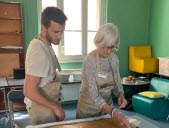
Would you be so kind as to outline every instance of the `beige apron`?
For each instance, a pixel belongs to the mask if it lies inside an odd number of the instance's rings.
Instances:
[[[32,102],[31,108],[28,109],[28,112],[31,118],[32,124],[35,125],[40,124],[53,122],[58,121],[57,117],[56,117],[54,112],[50,109],[35,102]],[[61,92],[61,82],[57,74],[57,73],[54,74],[55,78],[54,77],[53,81],[49,82],[49,83],[42,87],[39,87],[39,90],[42,95],[49,100],[56,103],[60,105],[63,99],[63,96]],[[53,59],[50,57],[52,63],[55,68],[56,66],[56,59],[58,58],[54,59]],[[39,39],[43,41],[44,42],[44,40],[40,37],[38,35],[37,39]],[[46,44],[46,43],[43,44],[47,45]],[[50,53],[50,48],[49,51]]]
[[[96,53],[96,62],[97,66],[96,79],[97,84],[98,92],[102,97],[105,101],[106,103],[112,107],[113,107],[112,95],[111,94],[114,84],[113,70],[111,67],[111,71],[107,72],[102,70],[100,67],[100,63],[99,59],[98,50]],[[76,117],[79,118],[86,118],[100,116],[106,114],[99,109],[101,108],[96,107],[95,103],[92,100],[89,93],[88,89],[87,89],[82,92],[81,93],[78,102],[77,110],[77,114]],[[108,60],[109,62],[110,65],[110,60]]]
[[[50,109],[35,102],[32,102],[31,108],[29,110],[29,114],[31,117],[32,124],[35,125],[40,124],[54,122],[59,120],[56,117],[54,112]],[[39,90],[44,97],[51,101],[56,103],[60,105],[62,100],[61,88],[61,84],[60,81],[57,81],[57,77],[55,80],[47,84],[43,87],[40,87]]]

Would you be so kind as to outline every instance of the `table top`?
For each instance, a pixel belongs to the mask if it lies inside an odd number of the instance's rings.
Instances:
[[[29,125],[25,128],[44,128],[48,127],[53,128],[94,128],[92,127],[99,128],[104,128],[102,127],[109,128],[123,128],[121,127],[120,127],[118,123],[114,120],[107,114],[108,115],[106,115],[95,117],[88,118],[82,119],[67,120],[59,122],[55,122],[43,124],[37,125]]]
[[[53,128],[105,128],[103,127],[108,128],[122,128],[122,126],[120,126],[120,124],[112,118],[108,119],[103,119],[95,121],[87,122],[80,123],[76,124],[65,125],[50,127]]]
[[[22,87],[24,84],[24,79],[15,79],[12,77],[1,77],[0,80],[0,88],[11,87]],[[64,82],[61,84],[70,84],[81,83],[81,81],[73,81],[69,82]]]
[[[25,128],[48,128],[46,127],[55,128],[122,128],[116,120],[110,117],[111,116],[107,114],[105,115],[104,115],[96,117],[87,118],[81,119],[68,120],[57,122],[48,123],[37,125],[29,125]],[[141,122],[139,118],[138,120],[137,117],[133,116],[129,116],[131,117],[127,117],[129,122],[130,126],[134,127],[139,126],[139,128],[146,128],[144,127],[140,127]]]
[[[24,84],[24,79],[15,79],[12,77],[7,77],[8,85],[9,87],[18,86],[23,86]]]
[[[8,86],[7,79],[6,81],[6,77],[1,77],[0,80],[0,88],[3,88]]]
[[[62,84],[72,84],[77,83],[81,83],[81,81],[74,80],[72,81],[62,82]]]
[[[122,80],[122,85],[126,86],[124,85],[129,86],[127,85],[132,86],[146,85],[150,83],[150,81],[146,80],[147,81],[140,80],[136,80],[136,82],[126,82],[128,81],[124,82]]]

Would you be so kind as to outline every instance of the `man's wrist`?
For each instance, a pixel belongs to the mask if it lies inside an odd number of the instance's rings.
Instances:
[[[50,108],[53,110],[51,111],[56,111],[54,110],[58,109],[58,105],[56,103],[52,102]]]

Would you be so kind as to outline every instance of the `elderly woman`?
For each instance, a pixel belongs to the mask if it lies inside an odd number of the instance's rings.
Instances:
[[[86,118],[104,115],[105,114],[109,114],[114,118],[115,118],[123,125],[127,128],[130,128],[127,118],[124,115],[113,108],[112,93],[117,97],[118,97],[118,102],[119,108],[123,108],[126,106],[127,102],[125,98],[124,97],[124,93],[123,88],[121,84],[121,81],[119,71],[119,64],[118,57],[111,51],[117,50],[119,47],[119,35],[118,28],[114,25],[110,23],[109,23],[100,27],[94,38],[94,42],[97,48],[87,55],[84,59],[82,73],[83,78],[82,81],[79,100],[78,99],[77,112],[77,118]]]

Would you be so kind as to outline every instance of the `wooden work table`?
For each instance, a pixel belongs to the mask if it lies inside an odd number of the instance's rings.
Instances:
[[[103,119],[95,121],[87,122],[80,123],[67,125],[55,126],[50,128],[122,128],[122,126],[119,126],[121,125],[117,123],[117,121],[111,118],[109,119]]]
[[[49,123],[38,125],[29,125],[25,128],[44,128],[48,127],[53,128],[123,128],[116,122],[118,121],[116,121],[109,116],[111,115],[104,115],[102,116],[94,117],[81,119],[67,120],[59,122],[55,122]]]

